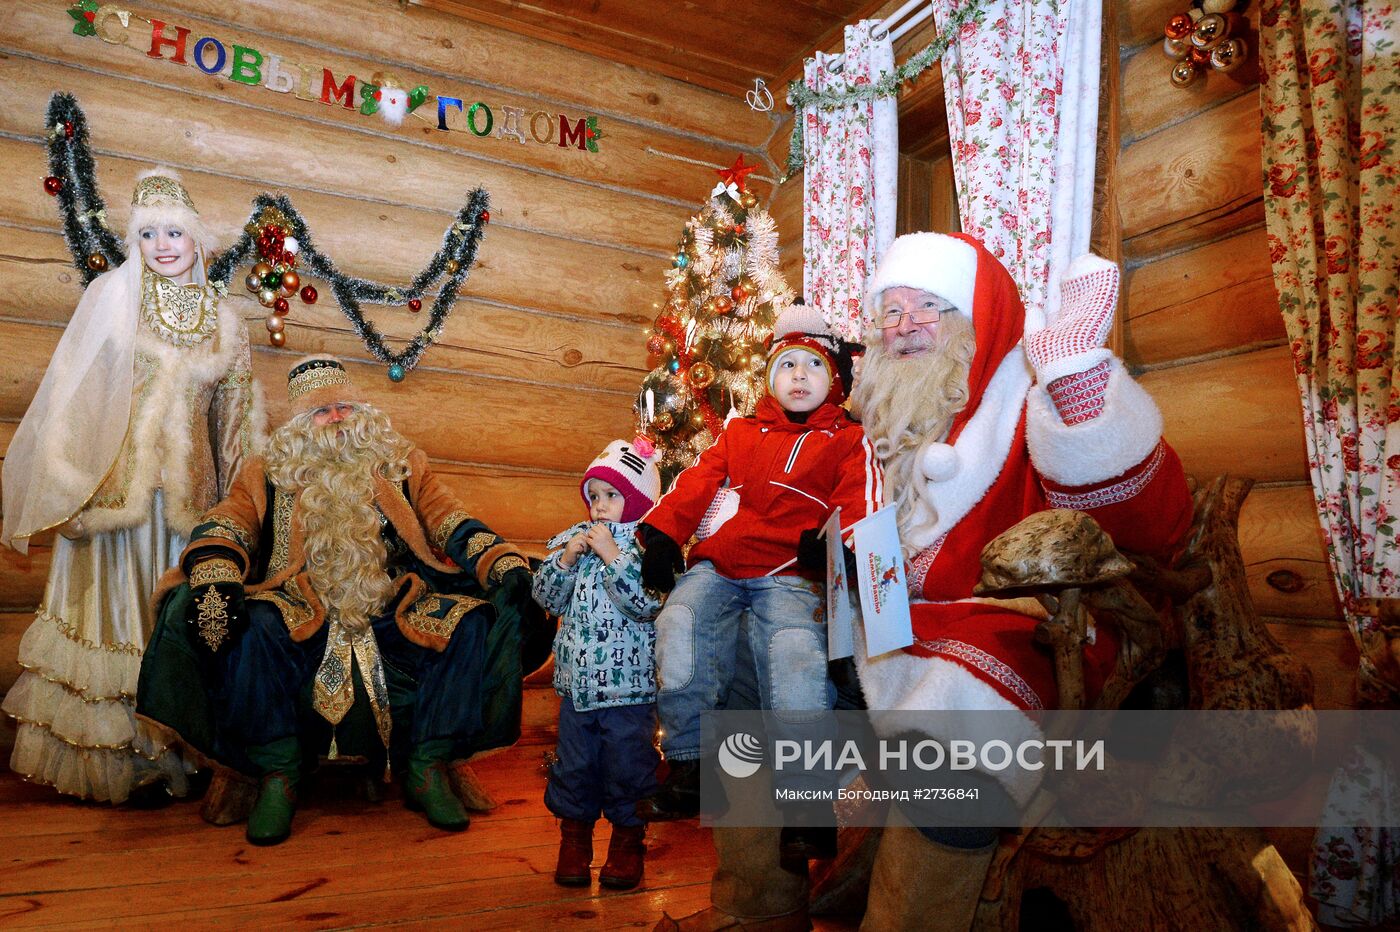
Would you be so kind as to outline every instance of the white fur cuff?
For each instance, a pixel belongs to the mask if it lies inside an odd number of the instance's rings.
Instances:
[[[1124,473],[1148,457],[1161,439],[1163,427],[1162,416],[1152,397],[1125,372],[1120,361],[1112,359],[1103,412],[1094,419],[1072,426],[1064,425],[1043,385],[1034,386],[1028,397],[1027,441],[1033,464],[1043,477],[1061,485],[1084,486],[1099,483]]]

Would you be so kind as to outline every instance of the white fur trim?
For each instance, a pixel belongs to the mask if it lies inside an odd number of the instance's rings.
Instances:
[[[1052,361],[1042,368],[1036,370],[1036,381],[1043,386],[1047,386],[1059,378],[1088,371],[1106,360],[1114,358],[1112,352],[1105,348],[1098,348]]]
[[[884,739],[915,731],[945,743],[952,738],[999,738],[1014,746],[1019,742],[1044,738],[1038,726],[1018,707],[1006,699],[1000,692],[961,664],[937,657],[922,658],[899,650],[868,658],[862,624],[853,626],[855,658],[861,686],[870,710],[880,713],[871,716],[876,732]],[[1002,771],[984,771],[998,780],[1017,803],[1025,806],[1039,785],[1039,773],[1012,768]],[[971,716],[961,720],[948,715],[930,716],[927,712],[998,711],[1011,714],[996,716],[993,723],[987,717]],[[998,733],[979,736],[978,731],[994,724]]]
[[[1072,426],[1064,425],[1044,387],[1037,385],[1029,395],[1027,433],[1029,450],[1036,469],[1045,478],[1062,485],[1081,486],[1099,483],[1128,471],[1148,457],[1162,437],[1163,418],[1153,398],[1125,372],[1121,362],[1115,358],[1110,364],[1110,379],[1106,388],[1104,409],[1098,417]]]
[[[872,311],[882,292],[892,287],[911,287],[938,295],[951,303],[971,320],[973,312],[973,296],[977,267],[977,252],[971,244],[944,234],[925,232],[908,234],[896,238],[883,257],[867,286],[866,307]]]
[[[936,522],[918,522],[911,527],[904,544],[915,552],[924,548],[953,528],[985,495],[1005,467],[1031,382],[1031,373],[1019,343],[1005,356],[987,387],[973,415],[951,448],[959,465],[949,478],[941,480],[930,479],[919,487],[923,497],[936,514]]]

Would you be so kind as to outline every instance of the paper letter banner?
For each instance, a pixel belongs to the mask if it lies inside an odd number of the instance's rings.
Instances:
[[[887,506],[854,525],[853,546],[856,556],[858,580],[868,655],[872,657],[913,644],[913,637],[903,556],[898,534],[895,506]]]
[[[841,541],[840,508],[836,507],[823,529],[826,543],[827,581],[826,593],[827,603],[828,659],[834,660],[852,656],[854,651],[852,630],[853,614],[850,599],[844,548]]]

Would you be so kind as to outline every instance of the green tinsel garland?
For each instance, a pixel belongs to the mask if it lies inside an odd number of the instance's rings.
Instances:
[[[395,381],[416,366],[423,353],[437,338],[476,259],[489,204],[488,192],[479,188],[472,191],[444,235],[443,244],[406,289],[345,275],[332,261],[317,250],[305,222],[285,195],[258,194],[241,238],[209,261],[208,282],[224,291],[238,266],[257,261],[255,236],[249,232],[265,209],[279,209],[289,223],[286,233],[299,240],[298,266],[329,283],[340,307],[371,354],[388,367]],[[127,259],[122,240],[108,227],[104,203],[97,189],[85,115],[73,95],[55,92],[47,109],[49,170],[63,184],[57,193],[66,241],[85,286],[90,283],[107,267],[115,267]],[[361,302],[401,306],[421,297],[433,283],[444,277],[425,324],[400,353],[391,352],[379,330],[361,313]],[[92,256],[101,256],[106,262],[90,262]]]
[[[932,42],[890,73],[885,71],[878,81],[853,87],[849,85],[820,92],[810,90],[802,79],[791,81],[788,91],[788,100],[795,112],[786,168],[780,183],[785,182],[802,170],[805,163],[802,111],[813,108],[828,111],[859,102],[874,100],[896,95],[903,84],[926,71],[943,56],[962,26],[969,22],[982,22],[986,0],[970,0],[951,15],[940,34]]]

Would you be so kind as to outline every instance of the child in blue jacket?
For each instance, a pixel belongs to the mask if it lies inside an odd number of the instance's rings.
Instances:
[[[651,452],[620,440],[612,442],[586,470],[580,487],[590,518],[556,535],[548,544],[552,551],[534,576],[533,593],[539,604],[562,619],[554,643],[554,688],[561,698],[557,757],[544,798],[548,809],[561,819],[561,843],[554,881],[565,886],[589,884],[593,827],[600,812],[614,825],[606,862],[598,876],[602,885],[624,890],[640,883],[645,858],[644,824],[634,812],[636,801],[656,791],[655,704],[654,619],[660,608],[659,597],[643,589],[635,524],[660,495],[660,477]]]

